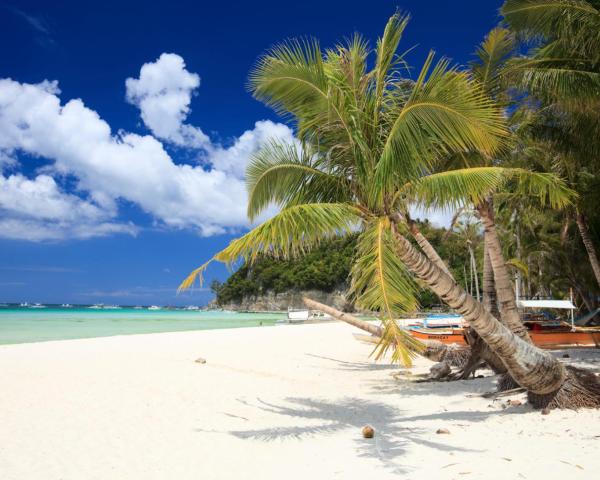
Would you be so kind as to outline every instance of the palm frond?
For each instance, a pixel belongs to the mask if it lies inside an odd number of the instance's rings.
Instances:
[[[255,218],[270,204],[276,204],[283,207],[299,203],[316,203],[320,202],[331,203],[346,202],[350,200],[350,190],[344,178],[321,170],[318,160],[308,145],[301,146],[272,141],[266,144],[257,152],[253,155],[246,171],[246,184],[248,192],[248,215],[251,220]]]
[[[516,44],[513,34],[505,28],[497,27],[490,31],[476,51],[477,61],[471,62],[471,69],[476,80],[481,84],[483,89],[491,96],[497,97],[501,87],[501,75],[505,62],[515,49]]]
[[[376,350],[376,359],[384,355],[390,348],[395,348],[391,359],[410,366],[412,356],[422,350],[423,345],[400,327],[394,320],[397,314],[417,310],[418,304],[415,295],[418,287],[404,265],[399,259],[394,250],[390,221],[385,217],[380,217],[373,220],[359,237],[355,264],[352,269],[350,295],[355,298],[358,305],[367,310],[380,312],[381,319],[384,325],[384,335]]]
[[[547,205],[554,209],[561,209],[566,207],[572,205],[578,196],[576,192],[570,188],[564,180],[553,173],[547,172],[533,172],[525,169],[513,168],[507,169],[507,175],[515,179],[516,184],[514,189],[515,195],[524,195],[530,197],[538,202],[543,206]]]
[[[321,128],[331,129],[336,123],[346,136],[346,141],[353,142],[353,131],[350,127],[347,113],[344,109],[339,95],[333,90],[319,44],[314,40],[290,40],[274,47],[259,59],[249,76],[249,88],[254,97],[271,107],[282,116],[292,115],[298,122],[298,135],[302,138]]]
[[[417,180],[406,184],[396,195],[396,200],[420,205],[426,208],[436,208],[444,210],[460,208],[469,202],[478,205],[490,195],[505,187],[510,180],[514,180],[515,186],[513,190],[514,194],[525,195],[536,198],[541,204],[549,204],[554,208],[561,208],[571,204],[576,195],[561,178],[552,173],[533,172],[522,168],[492,167],[474,167],[462,169],[450,170],[421,177]]]
[[[526,37],[541,40],[545,45],[532,52],[532,59],[516,59],[508,70],[509,80],[543,100],[553,102],[557,101],[562,102],[573,98],[588,99],[590,95],[598,97],[600,89],[600,3],[596,0],[507,0],[502,8],[502,13],[512,30]]]
[[[178,292],[191,288],[197,280],[202,286],[204,272],[210,263],[217,260],[230,266],[240,260],[251,265],[259,256],[264,255],[284,259],[297,257],[306,253],[326,239],[346,235],[358,228],[362,220],[360,211],[355,207],[349,204],[331,203],[297,205],[287,208],[241,237],[232,241],[229,245],[204,264],[192,271],[180,284]]]
[[[597,2],[582,0],[506,0],[501,9],[501,13],[512,29],[530,38],[536,38],[540,36],[551,38],[556,36],[573,35],[581,28],[592,28],[600,22],[600,12]]]
[[[524,262],[517,258],[512,258],[508,260],[507,259],[506,264],[514,268],[523,274],[525,278],[529,278],[529,270],[528,266]]]
[[[386,88],[387,78],[394,64],[397,49],[404,31],[410,19],[409,15],[403,15],[398,12],[388,20],[383,35],[377,42],[376,56],[375,75],[376,91],[375,95],[376,99],[375,112],[375,125],[378,121],[379,111],[383,102],[383,95]]]
[[[501,139],[507,134],[501,111],[489,98],[480,86],[469,80],[467,75],[450,68],[447,60],[441,59],[432,70],[433,54],[431,53],[425,63],[420,75],[413,88],[409,99],[394,119],[377,167],[376,176],[378,189],[390,189],[397,180],[399,175],[409,179],[419,175],[425,159],[432,158],[432,151],[438,154],[460,151],[469,151],[473,150],[488,154],[494,153],[501,144]]]
[[[558,56],[539,53],[532,58],[522,58],[510,60],[503,74],[507,81],[523,90],[531,93],[539,99],[552,102],[579,99],[587,99],[600,95],[600,73],[589,60],[579,57],[569,56],[568,51],[562,55]]]

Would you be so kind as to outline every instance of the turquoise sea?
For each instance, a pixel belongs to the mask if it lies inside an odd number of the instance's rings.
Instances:
[[[0,308],[0,344],[10,344],[119,335],[181,331],[232,328],[273,325],[286,317],[285,313],[274,314],[268,313],[242,313],[215,311],[153,310],[128,308],[112,309],[92,309],[85,307],[63,308],[59,307],[35,308],[17,307],[11,308]]]

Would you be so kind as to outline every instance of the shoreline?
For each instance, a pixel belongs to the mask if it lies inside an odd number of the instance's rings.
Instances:
[[[130,310],[92,311],[74,309],[66,312],[59,310],[8,311],[0,312],[0,344],[13,344],[84,338],[104,337],[118,335],[141,334],[180,331],[193,331],[266,325],[271,325],[283,319],[285,315],[208,312],[171,311],[153,312],[143,312]]]
[[[141,333],[117,333],[108,335],[85,337],[75,338],[55,339],[32,341],[13,343],[0,343],[0,348],[13,346],[39,344],[43,344],[59,342],[69,342],[116,338],[124,337],[125,338],[129,337],[174,334],[186,334],[198,332],[219,331],[231,331],[251,329],[260,329],[273,327],[292,326],[291,324],[274,324],[272,325],[262,325],[258,326],[254,325],[208,329],[199,329],[181,330],[165,331]]]
[[[231,478],[300,479],[408,478],[469,479],[519,478],[587,478],[600,467],[597,451],[600,422],[596,411],[555,411],[544,417],[525,403],[517,407],[479,397],[466,397],[494,389],[495,378],[486,373],[486,377],[461,382],[413,383],[408,378],[428,370],[433,363],[419,357],[410,371],[368,357],[373,347],[354,340],[355,329],[343,323],[333,322],[280,328],[249,327],[229,329],[141,334],[7,345],[0,349],[0,381],[7,387],[0,398],[0,469],[3,480],[154,479],[227,479]],[[600,370],[600,352],[570,352],[570,363]],[[377,431],[373,440],[363,439],[359,430],[368,423]],[[438,428],[448,428],[450,435],[436,435]],[[524,401],[523,394],[508,397]],[[201,356],[206,364],[194,362]]]

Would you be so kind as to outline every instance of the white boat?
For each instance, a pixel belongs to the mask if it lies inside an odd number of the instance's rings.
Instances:
[[[20,307],[24,307],[25,308],[30,306],[31,305],[27,302],[23,302],[19,304]]]
[[[312,311],[307,309],[296,309],[289,307],[287,314],[287,323],[295,323],[310,322],[324,320],[329,320],[332,318],[330,315],[317,310]]]
[[[123,308],[117,305],[105,305],[101,308],[106,309],[120,309]]]
[[[62,306],[60,307],[65,308],[73,308],[73,306],[71,304],[65,303],[60,305]]]
[[[194,306],[190,305],[190,306],[185,307],[185,310],[194,311],[200,310],[200,307],[196,306]]]
[[[287,316],[288,322],[295,322],[308,321],[311,312],[307,309],[296,309],[288,308]]]
[[[161,310],[162,308],[162,307],[154,305],[153,305],[149,307],[148,306],[148,310]]]
[[[96,304],[92,305],[86,308],[93,309],[101,309],[105,306],[102,304]]]
[[[35,303],[34,305],[30,306],[30,308],[34,308],[38,309],[45,308],[47,307],[39,303]]]

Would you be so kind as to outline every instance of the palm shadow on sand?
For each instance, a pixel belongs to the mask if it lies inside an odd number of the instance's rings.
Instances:
[[[278,440],[304,440],[312,437],[326,435],[347,429],[349,435],[356,437],[356,455],[378,459],[384,467],[396,473],[409,473],[414,467],[400,464],[401,457],[412,444],[443,451],[474,451],[426,439],[433,432],[419,428],[405,426],[405,419],[399,410],[385,403],[377,402],[354,398],[345,398],[335,401],[320,399],[295,397],[285,399],[283,404],[270,403],[259,399],[253,404],[239,399],[243,404],[274,414],[297,419],[298,425],[251,430],[233,430],[226,433],[242,439],[252,439],[268,442]],[[376,429],[375,439],[363,439],[360,432],[363,426],[368,423]]]
[[[363,362],[353,362],[316,354],[306,353],[306,356],[329,361],[333,363],[333,368],[349,371],[361,371],[394,370],[399,370],[400,368],[397,364],[385,363],[376,363],[371,361]]]

